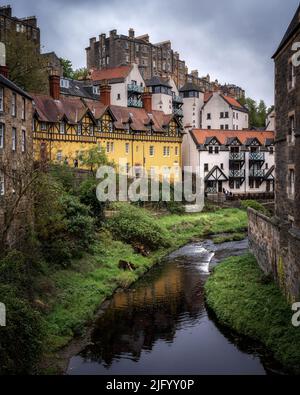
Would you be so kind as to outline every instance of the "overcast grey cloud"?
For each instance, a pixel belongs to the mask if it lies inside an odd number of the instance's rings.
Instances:
[[[237,84],[245,88],[248,95],[256,99],[264,99],[269,105],[273,103],[274,69],[271,57],[279,43],[299,3],[299,0],[141,0],[35,0],[10,0],[9,2],[13,7],[15,16],[37,15],[41,29],[43,51],[54,51],[60,56],[71,59],[75,67],[85,66],[85,48],[89,44],[89,38],[114,29],[126,35],[129,27],[133,27],[138,35],[149,33],[153,43],[170,39],[174,49],[178,51],[186,62],[190,70],[198,69],[201,75],[210,74],[212,79],[217,79],[223,83],[228,82]]]

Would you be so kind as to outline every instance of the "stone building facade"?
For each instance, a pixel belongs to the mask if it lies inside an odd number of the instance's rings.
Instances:
[[[0,41],[6,43],[7,35],[12,29],[18,33],[26,34],[28,39],[32,40],[37,46],[40,51],[40,30],[37,24],[37,17],[33,16],[22,18],[17,18],[12,15],[12,9],[10,5],[0,7]]]
[[[1,74],[4,67],[1,67],[0,74],[0,250],[4,247],[11,246],[18,246],[21,241],[25,231],[32,223],[32,207],[31,196],[27,193],[19,192],[23,191],[29,179],[32,175],[33,163],[32,119],[32,100],[30,96]],[[13,211],[13,221],[9,220]],[[10,225],[8,231],[6,231],[9,223]],[[16,204],[19,198],[20,202]]]
[[[184,85],[186,77],[186,69],[185,62],[180,59],[180,55],[172,49],[171,41],[167,41],[155,44],[151,43],[149,35],[145,35],[136,37],[133,29],[130,29],[128,35],[119,35],[116,30],[112,30],[107,38],[106,34],[100,34],[98,42],[96,38],[91,38],[89,47],[86,48],[87,60],[87,65],[88,69],[99,69],[115,67],[128,64],[136,63],[138,64],[142,75],[145,80],[150,79],[154,76],[158,76],[164,78],[172,77],[178,86]]]
[[[298,255],[300,250],[300,128],[300,65],[295,60],[296,53],[293,49],[294,43],[300,43],[300,5],[281,43],[273,58],[275,62],[275,130],[276,160],[275,158],[276,174],[275,207],[276,218],[268,219],[250,211],[250,223],[249,227],[250,245],[264,271],[272,273],[289,299],[294,300],[300,297],[300,264]],[[265,251],[270,251],[266,255]]]

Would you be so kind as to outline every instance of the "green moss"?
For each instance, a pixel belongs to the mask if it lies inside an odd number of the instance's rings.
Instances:
[[[215,269],[213,274],[208,280],[205,286],[207,304],[215,313],[221,323],[230,327],[239,333],[250,337],[263,343],[267,348],[273,352],[275,358],[291,371],[295,373],[300,373],[300,328],[294,328],[291,323],[292,313],[291,308],[273,281],[266,281],[253,256],[249,254],[245,256],[227,259]]]
[[[217,236],[213,238],[213,242],[216,244],[221,244],[227,242],[239,241],[244,240],[247,236],[248,235],[244,232],[240,232],[238,233],[226,234]]]

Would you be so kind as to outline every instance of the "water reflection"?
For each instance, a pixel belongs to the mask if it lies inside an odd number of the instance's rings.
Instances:
[[[156,267],[130,290],[116,294],[105,312],[96,323],[91,339],[91,343],[77,356],[70,361],[68,374],[228,374],[265,374],[265,370],[256,353],[243,352],[227,338],[208,316],[204,303],[203,286],[209,274],[209,266],[216,264],[219,255],[223,258],[226,254],[235,255],[243,253],[247,248],[247,242],[228,243],[220,248],[207,241],[206,244],[198,243],[187,246],[170,256],[167,261]]]

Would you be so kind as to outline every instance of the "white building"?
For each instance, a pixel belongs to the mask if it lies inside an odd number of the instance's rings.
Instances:
[[[247,109],[243,106],[233,97],[224,95],[219,92],[211,92],[205,94],[204,99],[204,104],[202,108],[201,123],[201,128],[204,129],[237,130],[249,129],[249,114]]]
[[[222,194],[226,191],[236,195],[266,193],[274,191],[274,179],[275,175],[274,158],[274,132],[266,131],[257,131],[245,130],[241,131],[229,130],[224,131],[216,130],[208,130],[194,129],[186,134],[184,137],[186,149],[183,152],[183,162],[184,166],[191,166],[195,174],[199,175],[201,179],[205,181],[205,190],[207,194]]]
[[[129,65],[99,70],[93,70],[91,73],[92,82],[94,87],[98,87],[106,81],[111,87],[111,104],[126,107],[131,107],[142,108],[143,104],[142,103],[141,96],[145,88],[145,82],[140,72],[137,64]]]
[[[191,83],[187,83],[180,89],[180,93],[183,99],[183,127],[189,126],[193,128],[200,128],[201,124],[201,112],[204,102],[204,94],[199,87]]]

